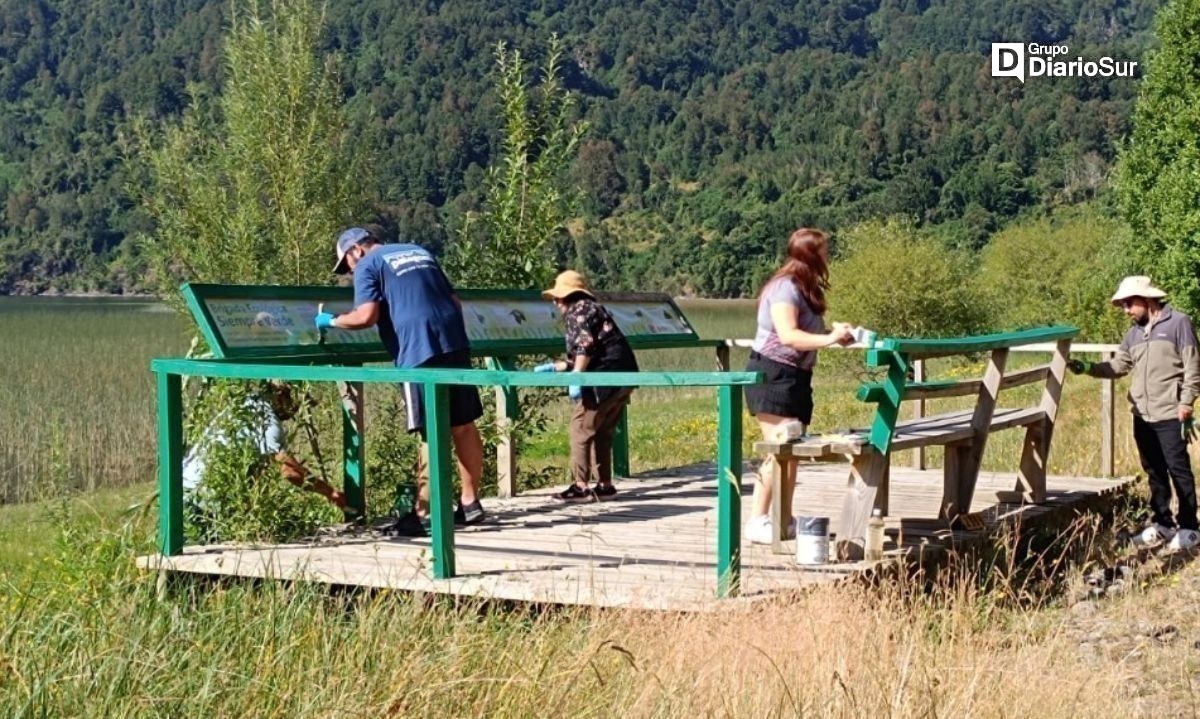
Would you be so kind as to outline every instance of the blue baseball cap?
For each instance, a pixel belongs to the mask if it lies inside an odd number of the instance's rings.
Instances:
[[[360,227],[353,227],[344,231],[337,239],[336,246],[337,260],[333,269],[334,274],[346,274],[349,270],[345,258],[350,249],[357,245],[365,239],[372,237],[370,232]]]

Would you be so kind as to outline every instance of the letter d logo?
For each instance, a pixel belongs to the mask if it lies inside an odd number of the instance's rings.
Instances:
[[[992,68],[991,73],[993,77],[1014,77],[1024,83],[1025,79],[1024,70],[1024,45],[1020,43],[991,43],[991,62]]]

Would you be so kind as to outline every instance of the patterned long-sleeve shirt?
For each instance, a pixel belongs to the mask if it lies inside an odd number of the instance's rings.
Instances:
[[[626,338],[607,309],[599,302],[586,296],[573,301],[564,312],[566,349],[569,364],[573,365],[576,355],[586,355],[590,360],[586,371],[638,371],[638,366],[634,354]],[[624,388],[594,387],[597,402],[601,402]]]

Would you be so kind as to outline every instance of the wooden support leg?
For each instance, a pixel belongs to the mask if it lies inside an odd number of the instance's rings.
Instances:
[[[513,425],[520,413],[516,388],[497,387],[495,391],[496,405],[496,421],[498,433],[498,440],[496,449],[498,482],[497,492],[499,497],[512,497],[517,495],[517,469],[516,452],[513,435]]]
[[[1044,415],[1042,421],[1027,428],[1016,490],[1026,495],[1029,502],[1044,502],[1046,497],[1046,481],[1049,454],[1070,347],[1070,339],[1058,341],[1051,362],[1046,384],[1043,392],[1040,407]]]
[[[856,457],[852,465],[842,511],[836,531],[838,558],[842,560],[861,560],[864,556],[866,529],[872,510],[876,505],[876,498],[886,472],[889,459],[887,455],[872,451],[866,451]]]
[[[957,456],[952,460],[956,463],[957,489],[953,504],[955,513],[948,518],[952,521],[959,514],[969,514],[980,469],[990,430],[990,426],[1000,391],[1009,350],[1003,347],[992,352],[981,384],[972,418],[973,437],[956,448]],[[947,456],[951,452],[947,446]],[[951,463],[948,457],[947,466]]]
[[[958,515],[970,512],[970,500],[963,501],[960,493],[964,468],[970,462],[970,442],[965,442],[945,445],[943,468],[944,482],[942,499],[939,517],[949,522],[953,521]]]
[[[782,541],[785,530],[784,520],[790,521],[790,511],[784,512],[782,492],[782,481],[783,475],[787,468],[787,460],[772,454],[767,456],[760,467],[760,478],[763,488],[771,492],[771,502],[770,515],[773,531],[771,550],[773,554],[786,554]]]
[[[496,450],[498,483],[497,492],[499,497],[512,497],[517,495],[517,454],[514,444],[512,428],[514,423],[519,417],[519,400],[517,388],[496,386],[495,391],[497,436],[498,440]],[[512,358],[489,358],[485,361],[489,369],[516,370],[516,365]]]
[[[1002,498],[1006,501],[1033,502],[1044,502],[1046,494],[1046,466],[1049,443],[1046,436],[1047,427],[1045,421],[1027,426],[1014,496]]]

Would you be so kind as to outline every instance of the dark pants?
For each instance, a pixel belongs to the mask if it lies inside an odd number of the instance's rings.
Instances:
[[[1197,502],[1194,478],[1185,440],[1181,437],[1182,423],[1175,420],[1148,423],[1135,415],[1133,424],[1135,442],[1139,452],[1143,469],[1148,475],[1151,508],[1154,522],[1167,527],[1176,527],[1197,530]],[[1173,518],[1170,507],[1173,486],[1178,502],[1178,514]]]
[[[572,477],[575,483],[581,486],[587,486],[593,473],[599,484],[609,484],[612,480],[612,453],[613,437],[623,409],[629,402],[632,390],[627,389],[597,404],[585,394],[585,399],[575,403],[569,430],[570,444],[570,461]]]

